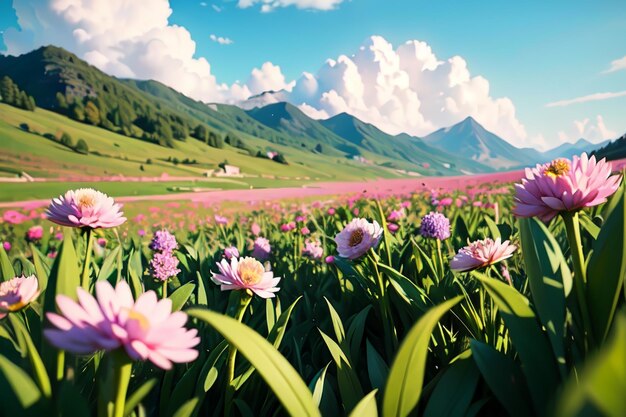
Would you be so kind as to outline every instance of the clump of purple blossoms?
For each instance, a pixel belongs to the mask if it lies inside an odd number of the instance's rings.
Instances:
[[[271,251],[271,246],[269,240],[265,238],[261,237],[257,237],[254,242],[252,256],[258,260],[263,261],[269,259]]]
[[[434,238],[440,240],[444,240],[450,237],[450,223],[448,218],[443,214],[434,212],[430,212],[429,214],[425,215],[422,219],[420,230],[421,235],[428,238]]]
[[[160,252],[168,252],[170,253],[174,250],[178,248],[178,244],[174,235],[173,235],[166,230],[159,230],[155,232],[155,233],[151,242],[149,246],[153,251]]]
[[[161,281],[166,281],[181,272],[178,268],[179,260],[170,252],[155,252],[150,262],[150,272],[152,276]]]

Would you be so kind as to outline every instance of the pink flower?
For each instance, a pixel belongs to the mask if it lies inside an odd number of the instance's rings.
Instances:
[[[302,250],[303,255],[308,257],[312,259],[320,259],[323,255],[323,248],[319,240],[315,240],[307,239],[305,242],[304,248]]]
[[[231,246],[224,249],[224,257],[229,260],[232,258],[238,258],[240,255],[238,250],[235,246]]]
[[[8,252],[12,247],[11,243],[7,241],[4,241],[3,244],[3,249]]]
[[[7,313],[17,311],[25,307],[39,296],[38,281],[34,275],[26,277],[15,277],[9,280],[0,283],[0,319],[5,317]]]
[[[329,264],[333,264],[335,261],[335,257],[331,255],[330,255],[325,258],[325,263]]]
[[[220,225],[226,225],[228,224],[228,220],[226,217],[218,215],[215,215],[214,218],[216,223]]]
[[[259,224],[255,222],[255,223],[252,224],[251,228],[251,232],[254,236],[258,236],[261,232],[261,228]]]
[[[574,155],[572,162],[567,159],[557,159],[549,163],[526,169],[526,178],[522,179],[522,183],[515,185],[516,189],[514,215],[521,217],[532,217],[536,216],[542,221],[547,222],[561,212],[570,212],[577,211],[583,208],[595,206],[605,202],[618,188],[622,177],[618,175],[611,176],[611,164],[603,159],[596,163],[595,155],[588,159],[586,152],[579,157]]]
[[[43,235],[43,227],[39,225],[35,226],[33,226],[29,228],[26,234],[26,237],[27,241],[32,242],[36,242],[42,239]]]
[[[438,202],[438,205],[442,207],[446,206],[450,206],[453,202],[453,200],[451,197],[447,197],[442,199]]]
[[[387,228],[391,233],[395,233],[399,228],[399,225],[395,223],[387,223]]]
[[[108,241],[104,238],[99,238],[97,239],[97,243],[100,247],[104,248],[106,246],[107,242]]]
[[[280,230],[283,232],[288,232],[294,229],[295,229],[296,225],[294,222],[291,222],[283,224],[280,226]]]
[[[452,270],[464,272],[473,270],[499,262],[510,257],[516,251],[517,247],[513,245],[507,240],[503,242],[498,237],[495,241],[489,238],[475,241],[460,249],[450,262],[450,266]]]
[[[364,255],[368,250],[377,246],[382,236],[383,230],[377,222],[370,223],[366,219],[360,218],[355,218],[340,232],[336,236],[334,240],[337,244],[337,250],[340,256],[349,259],[356,259]]]
[[[233,257],[230,261],[223,259],[217,265],[219,273],[212,272],[212,280],[215,284],[220,285],[221,291],[234,290],[245,290],[251,295],[253,293],[263,298],[271,298],[275,297],[275,292],[279,291],[278,284],[281,278],[273,276],[272,271],[266,271],[261,263],[256,259],[249,257],[245,257],[237,259]]]
[[[300,233],[305,236],[310,234],[310,229],[309,231],[308,227],[305,226],[300,229]]]
[[[121,206],[115,203],[113,199],[105,194],[90,188],[82,188],[75,190],[70,190],[63,196],[53,199],[46,212],[48,219],[63,226],[97,228],[109,228],[118,226],[127,221],[120,210]]]
[[[3,220],[8,223],[13,224],[20,224],[27,220],[28,220],[28,216],[14,210],[9,210],[3,213]]]
[[[327,214],[330,216],[333,216],[336,212],[335,208],[332,208],[332,207],[327,210]]]
[[[197,359],[198,351],[192,348],[200,342],[195,329],[187,330],[184,326],[188,316],[182,312],[172,312],[172,301],[167,298],[159,301],[154,291],[142,293],[135,302],[126,281],[120,281],[114,289],[108,281],[98,281],[96,285],[96,299],[81,287],[77,289],[78,303],[63,295],[57,295],[56,300],[58,308],[61,314],[47,313],[47,318],[54,327],[44,330],[44,335],[50,343],[58,348],[77,354],[89,354],[99,350],[110,351],[122,347],[132,360],[149,360],[161,369],[171,369],[172,362],[179,363],[189,362]]]
[[[403,209],[399,210],[394,210],[388,215],[387,220],[391,222],[396,222],[401,219],[405,217],[405,213]]]

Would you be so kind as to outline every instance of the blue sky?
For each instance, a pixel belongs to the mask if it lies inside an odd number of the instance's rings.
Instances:
[[[618,93],[626,91],[626,69],[606,73],[612,62],[626,56],[626,1],[579,1],[471,2],[396,0],[392,1],[356,0],[341,2],[331,10],[300,9],[296,7],[278,7],[267,13],[262,12],[259,3],[242,9],[236,1],[210,1],[170,0],[172,12],[168,23],[187,28],[196,44],[195,57],[205,57],[211,65],[211,72],[219,83],[247,82],[251,69],[269,61],[278,66],[288,81],[297,79],[304,70],[315,74],[326,59],[355,53],[370,35],[380,35],[395,47],[411,39],[427,42],[439,59],[444,60],[456,55],[463,57],[472,76],[480,75],[489,81],[491,98],[508,97],[514,104],[517,118],[526,130],[528,144],[538,143],[540,134],[550,146],[559,143],[558,132],[564,132],[571,141],[577,133],[573,122],[588,119],[592,125],[601,116],[607,129],[619,135],[626,132],[626,95],[609,99],[589,101],[561,106],[545,107],[548,103],[601,93]],[[11,2],[0,0],[0,29],[18,26]],[[211,40],[210,35],[231,39],[232,44],[222,44]]]

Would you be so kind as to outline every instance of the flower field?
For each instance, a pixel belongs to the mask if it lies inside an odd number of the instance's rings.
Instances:
[[[46,210],[5,210],[0,227],[0,390],[3,400],[0,415],[39,416],[368,416],[626,416],[626,194],[621,172],[613,172],[610,163],[583,156],[558,160],[526,170],[525,178],[516,184],[474,185],[368,198],[341,195],[332,199],[247,205],[174,202],[123,207],[105,194],[91,189],[72,190],[52,200]]]

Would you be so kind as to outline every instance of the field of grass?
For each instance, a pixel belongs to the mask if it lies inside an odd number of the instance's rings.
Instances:
[[[74,182],[70,183],[54,181],[19,183],[3,183],[0,190],[0,202],[20,201],[45,199],[65,193],[68,189],[85,188],[95,188],[113,197],[126,196],[134,196],[157,195],[180,192],[241,189],[279,187],[299,187],[307,182],[299,180],[275,180],[260,178],[243,178],[239,179],[218,179],[191,181],[136,182]]]
[[[51,178],[69,175],[100,176],[105,175],[146,176],[159,176],[164,173],[174,176],[201,176],[205,171],[215,169],[223,160],[240,167],[244,173],[252,175],[268,175],[286,178],[307,178],[313,180],[352,180],[399,177],[394,171],[382,167],[365,165],[343,158],[334,158],[273,144],[254,137],[255,144],[278,150],[285,154],[290,165],[284,165],[268,160],[244,155],[241,150],[227,146],[223,149],[212,148],[192,138],[188,138],[185,142],[176,142],[176,148],[172,149],[121,135],[92,126],[74,121],[61,115],[39,108],[33,113],[0,103],[0,171],[9,176],[23,171],[32,176]],[[46,133],[58,135],[62,132],[68,133],[75,140],[84,139],[89,147],[90,155],[83,155],[41,136]],[[165,160],[170,157],[182,160],[186,158],[195,159],[198,163],[194,165],[175,165]],[[21,124],[28,124],[30,133],[20,128]]]

